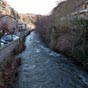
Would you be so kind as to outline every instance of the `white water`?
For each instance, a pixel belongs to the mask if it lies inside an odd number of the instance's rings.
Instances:
[[[25,43],[26,47],[25,51],[20,54],[20,56],[22,59],[22,63],[19,74],[19,79],[17,84],[17,88],[88,88],[88,74],[82,70],[78,68],[73,63],[63,56],[55,52],[44,46],[42,42],[40,40],[39,36],[34,32],[33,32],[28,36],[27,37]]]

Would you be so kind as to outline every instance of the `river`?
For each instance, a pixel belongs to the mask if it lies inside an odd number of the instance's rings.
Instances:
[[[63,55],[59,54],[44,46],[44,45],[40,40],[39,36],[34,32],[30,32],[32,33],[26,37],[25,43],[26,49],[20,54],[19,55],[22,59],[22,65],[20,66],[18,79],[17,84],[17,88],[88,88],[88,74],[84,71],[80,69],[75,65],[71,62],[73,61],[69,61],[68,58],[64,57]]]

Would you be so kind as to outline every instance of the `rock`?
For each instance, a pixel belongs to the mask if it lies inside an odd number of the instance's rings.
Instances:
[[[67,54],[67,52],[71,52],[72,46],[72,41],[71,43],[72,37],[73,36],[67,35],[63,35],[58,38],[57,43],[55,47],[55,49],[62,52],[66,52]]]

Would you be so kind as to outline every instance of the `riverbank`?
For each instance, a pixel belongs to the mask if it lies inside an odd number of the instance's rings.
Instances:
[[[74,36],[68,33],[69,34],[64,33],[63,35],[63,33],[51,32],[51,34],[48,32],[46,31],[51,31],[51,29],[47,30],[45,28],[44,32],[46,33],[42,34],[44,33],[40,33],[42,32],[42,28],[39,30],[37,31],[41,31],[37,33],[40,35],[41,39],[45,44],[45,45],[56,52],[61,54],[69,58],[70,59],[83,69],[87,71],[88,71],[88,58],[86,53],[85,55],[84,51],[85,52],[83,45],[80,45],[79,39],[78,41],[74,39],[76,38],[73,38],[77,36]],[[72,44],[75,44],[75,42],[73,43],[74,40],[78,42],[77,46],[76,47]],[[86,51],[87,54],[87,52],[87,47],[85,47]],[[56,38],[57,35],[58,38]]]
[[[2,53],[2,54],[3,55],[0,54],[1,56],[0,57],[1,58],[0,61],[0,88],[14,88],[16,80],[17,79],[19,66],[21,65],[21,59],[17,57],[18,54],[22,52],[25,48],[24,41],[25,41],[25,37],[30,33],[26,32],[20,37],[21,38],[17,40],[12,42],[11,44],[5,46],[0,49],[1,51],[0,52],[1,54]],[[2,52],[5,52],[3,53]]]
[[[42,40],[45,41],[46,45],[53,50],[63,54],[67,56],[72,58],[74,60],[80,63],[84,69],[88,70],[88,17],[86,13],[79,14],[80,10],[82,8],[78,7],[83,4],[84,2],[86,7],[87,3],[86,4],[85,0],[81,1],[80,0],[76,0],[70,1],[72,0],[67,0],[65,1],[58,3],[58,4],[52,11],[50,15],[44,16],[40,16],[42,15],[37,16],[36,27],[37,30],[36,30],[39,34]],[[78,11],[76,14],[72,14],[76,11]],[[80,9],[78,10],[79,9],[76,10],[77,7],[81,8]],[[72,4],[73,3],[75,4]]]
[[[1,64],[0,65],[0,88],[14,88],[15,84],[18,74],[18,69],[21,63],[21,59],[18,58],[18,59],[14,56],[10,55],[12,56],[6,59],[8,60],[6,60]]]
[[[66,19],[62,20],[64,21],[58,20],[55,18],[57,14],[58,16],[59,14],[56,10],[57,13],[58,14],[54,13],[50,16],[42,16],[37,19],[36,26],[36,30],[38,34],[39,34],[41,38],[49,48],[59,53],[61,53],[67,56],[72,58],[74,60],[80,63],[82,67],[83,68],[87,70],[88,70],[88,29],[87,31],[88,27],[88,19],[80,18],[72,16],[71,18]]]

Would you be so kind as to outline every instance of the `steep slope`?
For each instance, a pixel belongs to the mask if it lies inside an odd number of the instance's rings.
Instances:
[[[13,17],[17,19],[18,21],[19,17],[19,13],[18,15],[17,11],[15,11],[12,7],[11,8],[9,4],[8,6],[8,3],[6,1],[2,0],[0,0],[0,16],[4,15],[8,15]]]
[[[8,15],[15,18],[17,22],[18,21],[20,23],[26,23],[27,25],[30,29],[34,29],[35,27],[36,16],[33,14],[26,13],[28,14],[19,13],[15,10],[9,5],[8,4],[5,0],[0,0],[0,17],[2,17],[4,15]]]
[[[27,26],[31,29],[29,30],[35,29],[36,16],[35,14],[28,13],[22,14],[24,13],[19,13],[21,23],[22,22],[28,23],[27,24]]]
[[[72,15],[73,12],[77,12],[76,11],[81,9],[81,5],[84,6],[81,4],[85,3],[85,0],[66,0],[68,1],[64,1],[58,4],[53,10],[51,15],[49,16],[38,16],[37,19],[37,24],[36,22],[37,27],[37,31],[40,35],[42,39],[46,42],[49,47],[58,52],[64,53],[65,55],[70,56],[74,58],[79,62],[81,62],[82,65],[87,69],[88,69],[88,57],[87,59],[88,55],[88,29],[87,31],[88,27],[88,20],[83,18],[78,17],[80,16],[79,14],[76,16]]]

